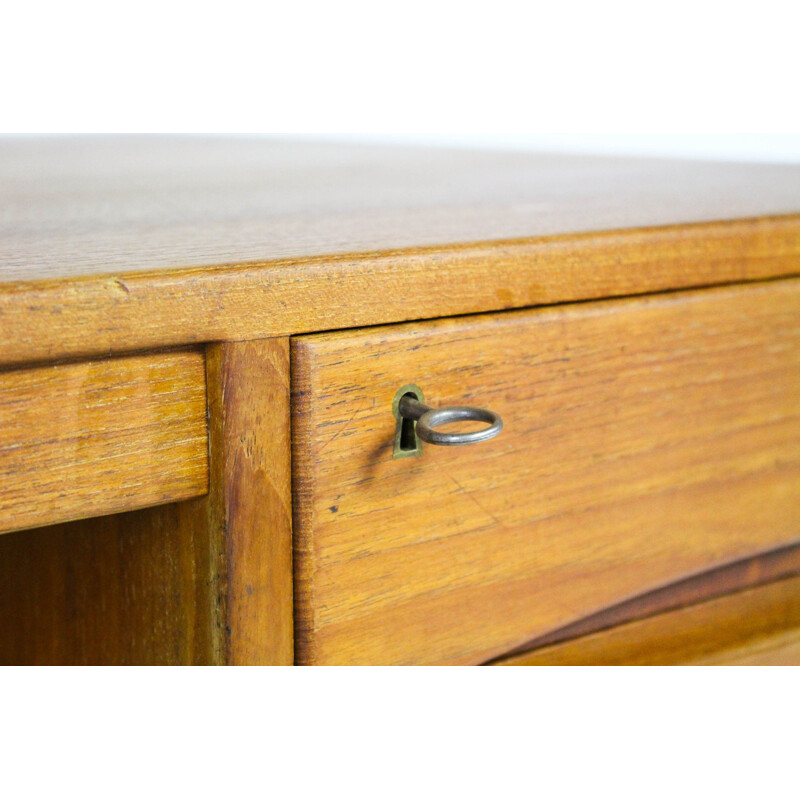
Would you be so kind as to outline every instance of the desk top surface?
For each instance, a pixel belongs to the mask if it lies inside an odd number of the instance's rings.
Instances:
[[[0,139],[0,283],[237,264],[535,237],[800,213],[800,165],[745,164],[590,157],[236,138],[128,136]]]
[[[568,156],[211,137],[36,137],[0,141],[0,366],[217,341],[253,339],[591,299],[800,275],[800,165],[742,164]]]

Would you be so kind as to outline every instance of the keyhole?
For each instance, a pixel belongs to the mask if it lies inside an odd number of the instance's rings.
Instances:
[[[415,451],[419,448],[415,431],[415,421],[401,416],[400,421],[401,428],[400,433],[400,449],[403,451]],[[416,395],[408,391],[403,397],[412,397],[416,399]]]
[[[397,421],[396,426],[393,454],[393,458],[400,458],[420,455],[422,451],[422,442],[416,434],[416,420],[405,418],[399,413],[399,402],[404,397],[412,397],[424,403],[422,391],[414,384],[404,385],[396,394],[393,403],[393,411]]]

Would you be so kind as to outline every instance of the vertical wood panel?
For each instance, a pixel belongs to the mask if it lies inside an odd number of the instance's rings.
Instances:
[[[291,664],[293,660],[292,567],[289,342],[286,338],[234,344],[212,345],[208,352],[208,371],[212,480],[211,509],[215,525],[225,532],[227,586],[226,605],[226,660],[232,664]]]
[[[203,498],[143,510],[84,520],[0,536],[0,664],[211,664],[220,662],[221,652],[218,617],[220,580],[205,520],[207,501]]]

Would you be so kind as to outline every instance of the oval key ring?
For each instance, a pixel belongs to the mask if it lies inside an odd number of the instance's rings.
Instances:
[[[435,409],[421,402],[412,396],[406,395],[399,400],[398,408],[400,415],[408,419],[416,420],[416,434],[424,441],[434,445],[455,446],[467,445],[491,439],[502,431],[503,424],[499,415],[487,409],[468,406],[454,406]],[[488,423],[488,427],[473,432],[459,433],[447,433],[436,431],[435,428],[445,424],[460,421],[476,421]]]

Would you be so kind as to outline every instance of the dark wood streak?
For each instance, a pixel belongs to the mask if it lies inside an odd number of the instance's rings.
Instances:
[[[800,542],[737,561],[689,577],[630,599],[526,642],[504,654],[487,662],[486,665],[493,665],[512,656],[612,628],[622,624],[654,616],[739,591],[745,590],[800,574]]]

